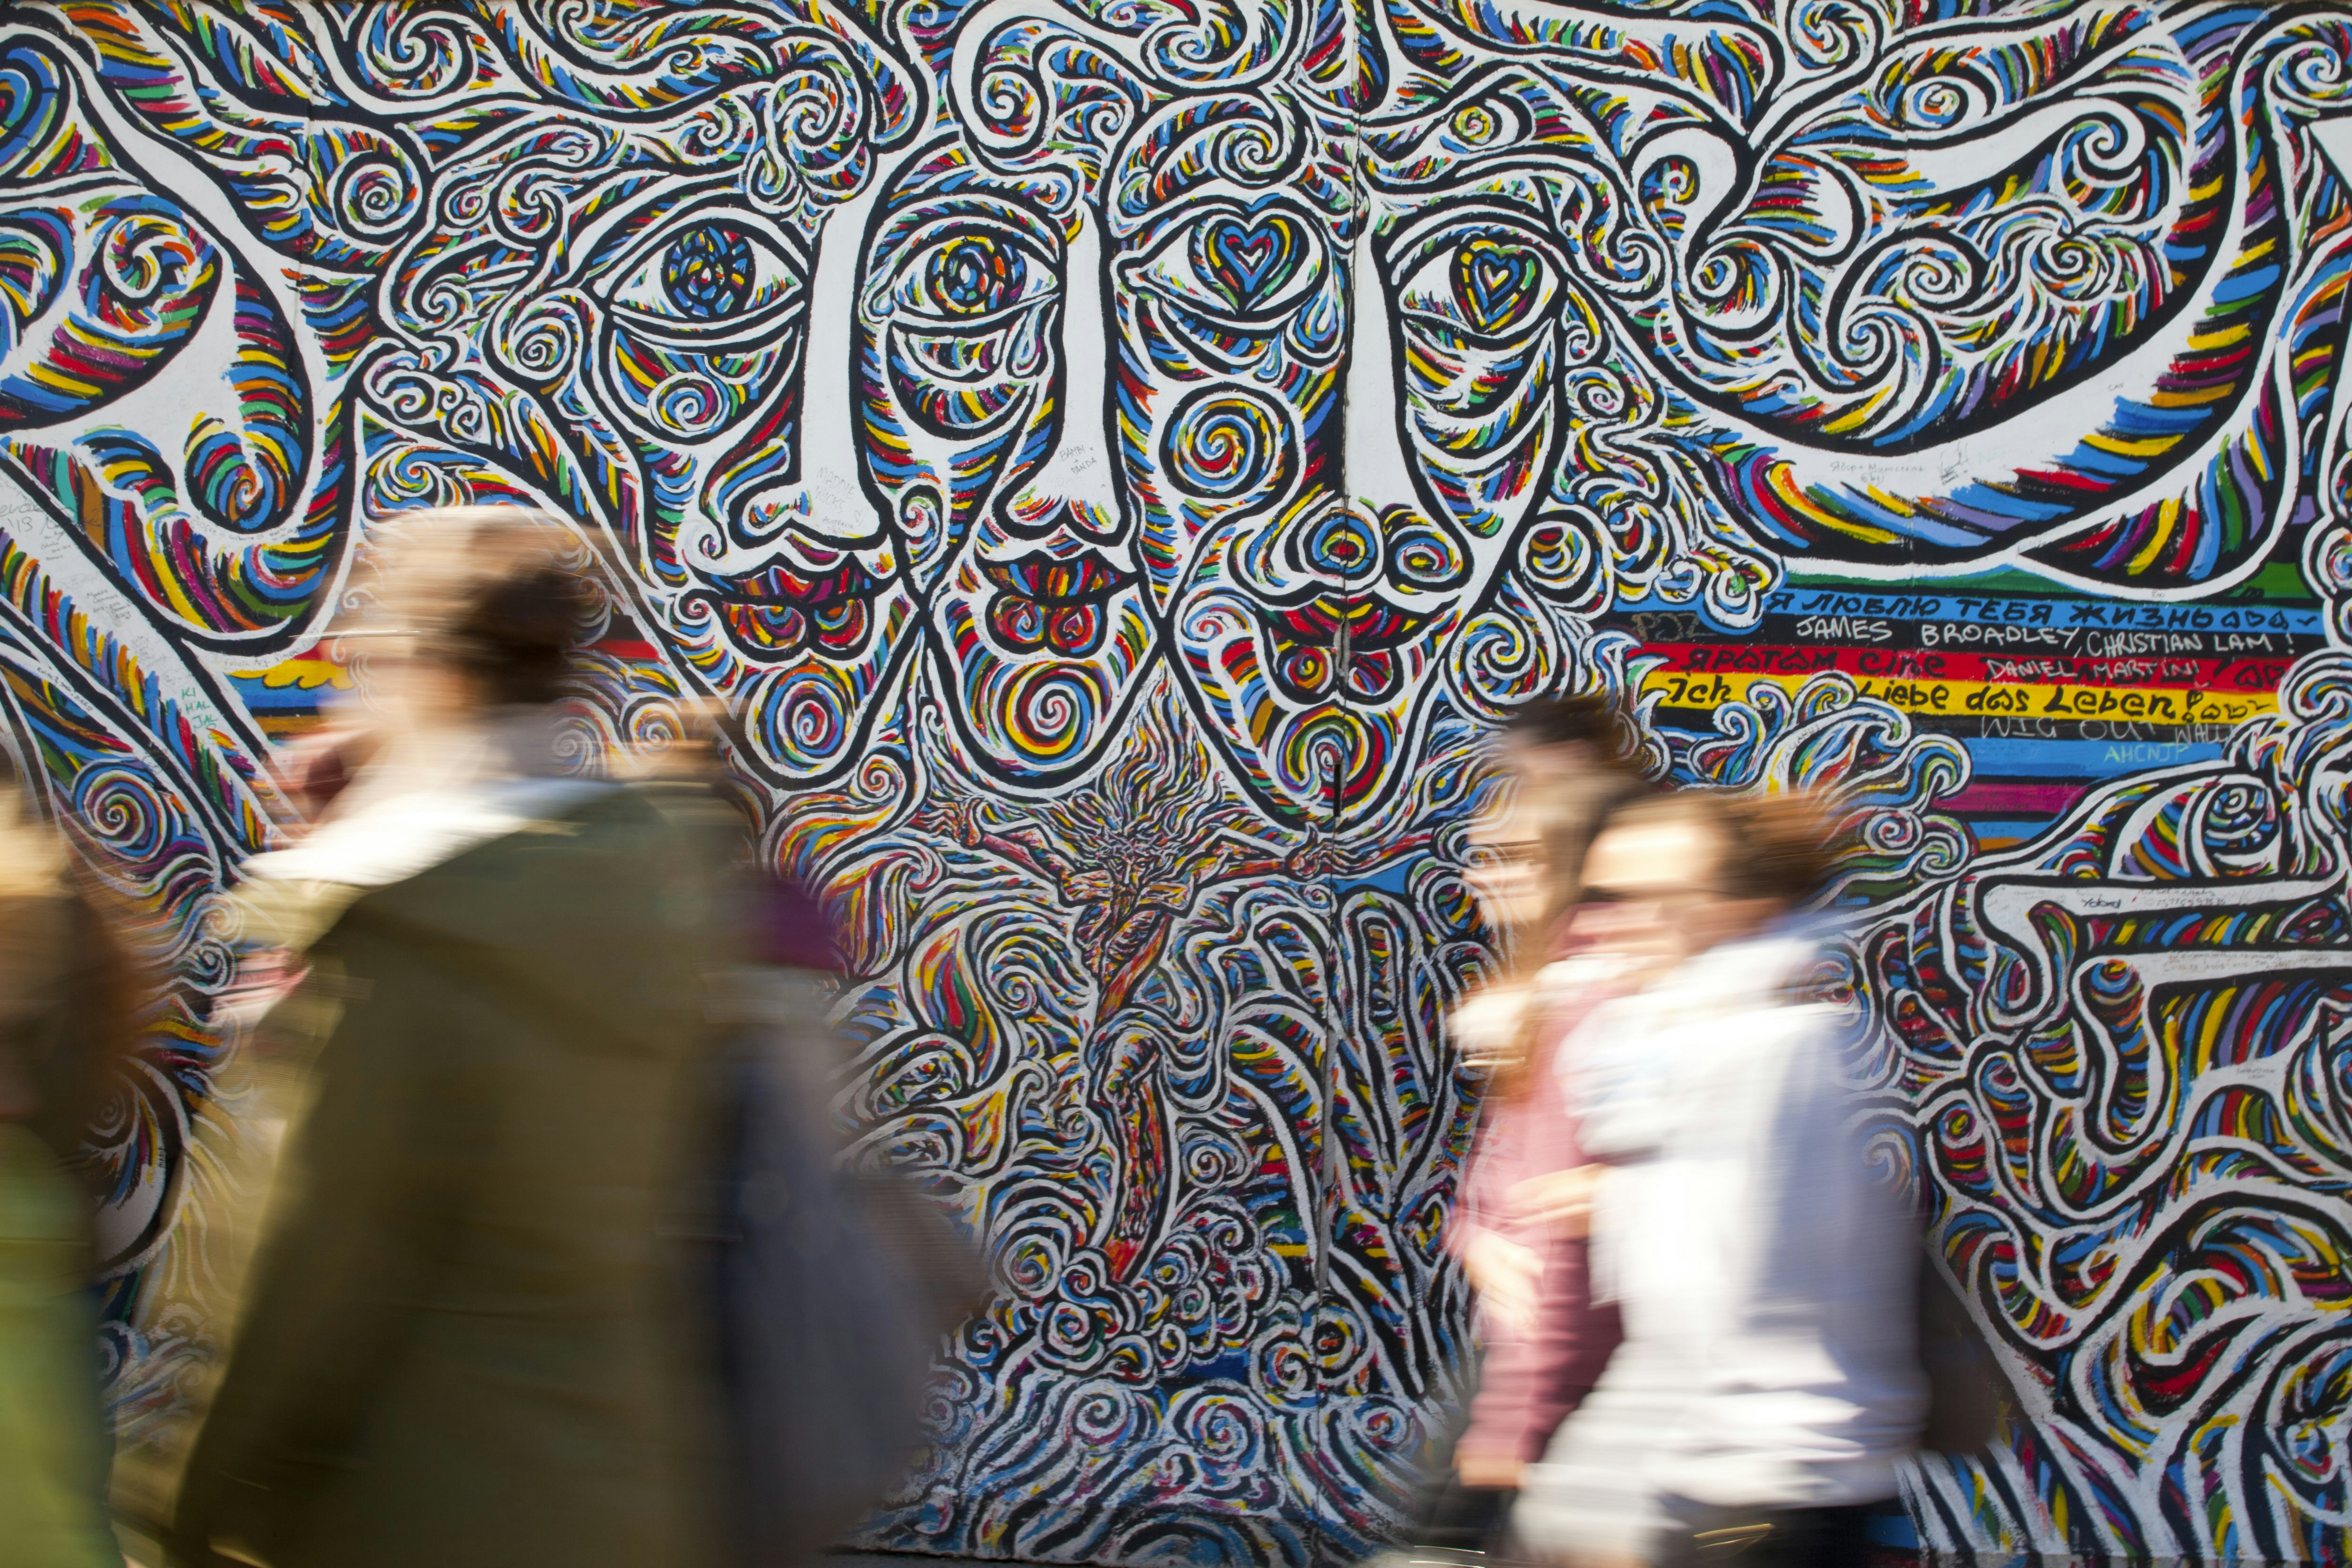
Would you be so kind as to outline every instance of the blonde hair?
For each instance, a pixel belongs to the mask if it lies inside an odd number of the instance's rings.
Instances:
[[[0,761],[0,899],[58,897],[69,889],[69,854],[62,836],[32,809],[30,798],[16,784],[5,761]]]

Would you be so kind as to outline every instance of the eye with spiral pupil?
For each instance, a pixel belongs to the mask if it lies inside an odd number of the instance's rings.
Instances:
[[[982,237],[965,237],[937,248],[926,261],[925,289],[934,305],[950,315],[982,316],[1001,308],[1007,300],[1021,297],[1026,265],[1020,252]]]
[[[1493,112],[1483,105],[1470,105],[1456,112],[1451,126],[1452,134],[1461,143],[1467,146],[1477,146],[1492,139],[1498,130],[1498,123]]]
[[[754,257],[751,240],[741,231],[713,222],[693,228],[674,240],[663,256],[661,279],[665,294],[680,313],[695,321],[713,321],[740,313],[750,301],[753,286]]]

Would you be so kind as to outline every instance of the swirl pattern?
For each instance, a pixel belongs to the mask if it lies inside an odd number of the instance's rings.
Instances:
[[[1462,874],[1490,729],[1547,693],[1622,695],[1653,773],[1707,788],[1840,791],[1833,960],[1887,1170],[1907,1175],[2032,1414],[1983,1462],[1917,1466],[1905,1494],[1927,1551],[2330,1561],[2345,1552],[2347,1371],[2347,742],[2352,721],[2352,431],[2336,401],[2352,252],[2352,15],[2342,3],[1419,0],[887,0],[461,6],[85,3],[0,14],[0,678],[9,745],[175,979],[101,1130],[110,1378],[128,1436],[163,1418],[216,1344],[184,1300],[211,1140],[236,1133],[214,1075],[239,1043],[219,890],[273,831],[273,753],[356,686],[344,574],[380,519],[414,508],[515,500],[573,518],[609,601],[564,744],[580,768],[674,744],[692,704],[726,703],[768,853],[835,893],[852,967],[841,1014],[860,1051],[840,1106],[858,1158],[908,1163],[993,1257],[998,1296],[941,1346],[927,1455],[866,1529],[876,1546],[1066,1562],[1339,1562],[1381,1538],[1470,1365],[1463,1287],[1441,1243],[1476,1101],[1442,1020],[1495,962]]]

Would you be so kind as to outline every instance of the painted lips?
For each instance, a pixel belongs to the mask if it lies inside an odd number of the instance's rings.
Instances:
[[[1065,658],[1087,658],[1101,647],[1108,621],[1108,600],[1134,581],[1134,574],[1123,572],[1099,552],[1090,551],[1058,558],[1040,550],[1007,562],[982,562],[982,570],[999,591],[989,607],[988,623],[996,642],[1010,651],[1025,654],[1047,648]]]
[[[748,657],[771,661],[788,658],[812,647],[833,658],[854,658],[866,644],[873,623],[873,602],[885,584],[853,556],[840,556],[830,564],[801,572],[775,563],[753,574],[711,579],[716,591],[709,596],[730,637]]]
[[[1277,684],[1297,701],[1315,702],[1340,693],[1366,701],[1383,701],[1395,693],[1403,676],[1396,652],[1421,637],[1435,616],[1402,609],[1377,597],[1326,593],[1297,605],[1258,612],[1261,626],[1273,655],[1273,673]]]

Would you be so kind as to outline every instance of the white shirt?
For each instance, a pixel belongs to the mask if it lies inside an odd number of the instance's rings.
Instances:
[[[1877,1501],[1895,1496],[1895,1465],[1914,1447],[1927,1391],[1916,1357],[1913,1297],[1920,1241],[1901,1196],[1868,1168],[1837,1070],[1835,1017],[1828,1008],[1792,1002],[1785,987],[1811,959],[1811,944],[1783,938],[1730,944],[1697,957],[1650,989],[1604,1008],[1567,1054],[1588,1152],[1615,1166],[1596,1198],[1595,1286],[1620,1300],[1628,1337],[1685,1372],[1688,1394],[1654,1458],[1654,1479],[1664,1492],[1726,1506],[1828,1506]]]

